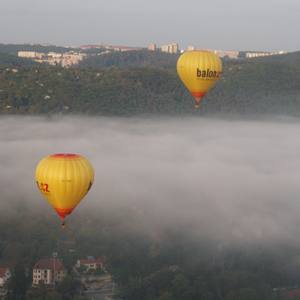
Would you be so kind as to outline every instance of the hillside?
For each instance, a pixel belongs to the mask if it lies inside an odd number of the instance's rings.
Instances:
[[[3,66],[9,66],[14,67],[18,66],[20,67],[36,65],[36,63],[30,59],[20,58],[15,55],[10,54],[6,53],[1,53],[0,51],[0,65]]]
[[[29,44],[1,44],[0,42],[0,53],[4,53],[8,54],[17,55],[18,51],[27,51],[46,52],[50,52],[52,51],[62,53],[70,50],[70,48],[64,47],[59,47],[52,45],[46,45],[48,46],[36,44],[35,45]]]
[[[43,65],[32,66],[16,63],[18,69],[13,71],[4,65],[0,66],[0,113],[56,113],[60,112],[69,113],[82,113],[112,115],[130,115],[144,113],[159,113],[168,114],[197,113],[213,114],[217,113],[230,114],[277,114],[300,115],[300,52],[286,55],[249,60],[232,60],[224,62],[224,73],[222,79],[203,101],[201,112],[194,110],[192,98],[180,81],[176,73],[176,56],[145,52],[141,51],[136,53],[116,53],[109,56],[98,65],[86,62],[86,67],[82,64],[79,68],[65,69]]]
[[[92,56],[82,61],[79,65],[80,68],[92,68],[94,69],[115,67],[119,68],[154,67],[160,68],[165,67],[170,67],[175,66],[179,55],[174,54],[170,54],[157,51],[140,50],[138,51],[118,52],[114,52],[103,55]]]
[[[214,111],[241,113],[279,113],[297,115],[300,113],[299,107],[300,103],[300,52],[290,54],[235,62],[232,61],[225,64],[224,75],[220,83],[205,99],[204,104],[207,111],[216,112]]]
[[[299,67],[300,63],[300,52],[298,51],[296,52],[294,52],[288,53],[284,55],[279,55],[266,57],[258,58],[255,59],[256,62],[265,62],[263,61],[270,63],[281,63],[293,66],[298,65]]]

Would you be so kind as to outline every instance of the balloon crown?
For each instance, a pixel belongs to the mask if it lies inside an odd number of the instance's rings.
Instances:
[[[51,157],[55,157],[68,158],[74,158],[79,157],[81,156],[77,154],[67,153],[59,153],[55,154],[49,156]]]

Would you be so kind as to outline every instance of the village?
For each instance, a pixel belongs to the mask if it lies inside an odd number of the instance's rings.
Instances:
[[[116,299],[115,294],[116,286],[112,279],[112,277],[105,268],[105,258],[95,258],[91,256],[77,260],[75,265],[69,271],[66,267],[61,259],[59,259],[57,254],[55,251],[50,258],[44,258],[37,261],[33,267],[32,272],[28,272],[28,277],[30,277],[31,285],[28,293],[30,298],[30,294],[35,294],[38,290],[53,291],[70,275],[76,284],[76,294],[84,296],[84,299],[90,299],[109,300]],[[13,275],[13,268],[5,266],[0,266],[0,299],[9,299],[9,288]]]

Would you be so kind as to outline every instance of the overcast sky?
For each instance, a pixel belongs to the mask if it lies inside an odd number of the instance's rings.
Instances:
[[[183,48],[190,44],[203,48],[247,50],[300,50],[299,32],[300,24],[300,0],[212,0],[208,1],[194,0],[153,0],[149,1],[137,0],[54,0],[50,1],[40,0],[0,0],[0,43],[47,43],[63,45],[77,45],[95,43],[122,44],[128,45],[145,46],[154,41],[159,45],[175,41]]]

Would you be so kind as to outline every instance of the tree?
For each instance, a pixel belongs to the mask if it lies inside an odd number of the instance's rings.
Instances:
[[[25,299],[26,292],[28,287],[28,281],[26,277],[25,270],[25,268],[22,262],[18,262],[15,266],[12,272],[12,276],[8,287],[9,293],[9,299],[20,300]]]
[[[64,300],[73,299],[76,293],[77,295],[81,289],[81,282],[73,277],[71,276],[66,276],[62,282],[58,285],[57,290],[62,296]]]
[[[171,293],[167,291],[165,292],[164,292],[159,296],[158,300],[174,300],[174,298],[173,298]]]

